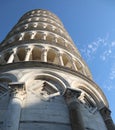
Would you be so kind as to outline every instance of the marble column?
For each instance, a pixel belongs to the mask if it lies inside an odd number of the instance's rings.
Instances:
[[[13,50],[14,58],[14,62],[18,62],[19,60],[18,56],[17,55],[17,48],[16,48],[14,49]]]
[[[19,41],[23,40],[24,34],[25,33],[21,33],[19,36]]]
[[[6,62],[3,55],[0,55],[0,64],[5,64]]]
[[[75,63],[73,59],[72,60],[72,68],[77,71],[78,70]]]
[[[45,33],[43,33],[42,39],[45,40],[46,40],[47,34]]]
[[[29,47],[31,48],[25,48],[26,52],[25,60],[23,61],[29,61],[33,48],[34,47]]]
[[[59,52],[58,55],[59,61],[59,65],[65,66],[64,65],[62,57],[62,53]]]
[[[43,48],[45,49],[42,50],[41,59],[43,62],[47,62],[47,49]]]
[[[14,82],[15,83],[11,83],[9,84],[10,94],[10,99],[7,112],[6,111],[6,116],[4,121],[4,125],[3,123],[4,126],[3,128],[5,129],[3,130],[18,130],[19,128],[20,115],[21,113],[22,104],[26,94],[24,83]]]
[[[105,106],[100,109],[100,113],[104,121],[107,128],[107,130],[115,130],[115,126],[111,117],[111,111]]]
[[[64,94],[64,97],[66,102],[68,106],[70,117],[71,124],[72,128],[72,130],[85,130],[84,125],[81,114],[80,108],[80,104],[77,98],[80,96],[81,92],[81,91],[76,90],[69,88],[67,88]]]
[[[9,58],[7,62],[8,63],[13,63],[14,59],[16,61],[19,61],[19,59],[16,53],[17,53],[17,48],[16,48],[14,49],[13,49]]]
[[[12,63],[14,59],[14,55],[13,51],[12,51],[8,60],[7,63]]]
[[[32,32],[31,34],[30,32],[30,39],[34,39],[34,38],[36,34],[37,33]]]

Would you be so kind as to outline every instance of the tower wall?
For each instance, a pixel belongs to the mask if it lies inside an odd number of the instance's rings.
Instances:
[[[110,109],[106,98],[101,89],[92,81],[92,77],[90,72],[86,64],[83,60],[79,52],[76,48],[72,40],[66,31],[64,27],[59,18],[50,12],[45,10],[32,10],[34,11],[27,12],[19,21],[9,33],[4,41],[0,45],[0,65],[1,63],[0,70],[0,128],[4,130],[39,130],[37,129],[44,130],[78,130],[114,130],[113,122],[108,123],[108,120],[105,120],[105,117],[109,117],[111,120],[110,113],[106,116],[103,112],[104,108]]]

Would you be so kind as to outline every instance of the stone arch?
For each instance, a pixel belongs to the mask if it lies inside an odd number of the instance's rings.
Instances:
[[[39,32],[37,32],[34,38],[39,40],[43,39],[43,33]]]
[[[3,55],[5,61],[7,62],[10,57],[10,55],[13,53],[9,52],[4,53],[4,57]]]
[[[45,34],[42,32],[37,32],[34,37],[34,39],[43,40],[44,40],[44,38]]]
[[[69,55],[65,53],[63,53],[62,56],[63,64],[65,67],[72,68],[72,64],[71,59]]]
[[[37,79],[41,80],[45,80],[50,82],[54,81],[54,83],[58,84],[61,86],[60,90],[61,88],[60,92],[61,90],[62,96],[65,91],[67,87],[70,87],[69,83],[62,77],[59,75],[53,72],[46,71],[42,72],[37,71],[39,72],[35,71],[37,72],[31,72],[27,74],[21,79],[20,78],[20,82],[25,82],[26,86],[28,87],[33,81],[34,80],[39,80]]]
[[[62,29],[56,28],[55,29],[55,33],[60,34],[62,35],[60,30]]]
[[[39,21],[45,21],[43,22],[47,21],[47,18],[40,17]]]
[[[65,46],[65,41],[62,37],[58,37],[57,35],[57,44],[62,45],[60,46]]]
[[[28,29],[32,29],[35,28],[34,23],[29,23],[28,25]]]
[[[35,14],[35,11],[31,11],[33,12],[30,12],[30,14]]]
[[[59,61],[57,55],[56,51],[53,49],[49,49],[47,53],[47,60],[49,63],[53,63],[58,64]]]
[[[90,97],[94,100],[98,107],[99,105],[100,107],[100,101],[102,101],[98,98],[97,94],[85,86],[78,86],[79,90],[80,89],[89,95],[90,95]]]
[[[19,39],[23,36],[21,34],[17,34],[18,35],[15,35],[14,39],[16,40],[14,41],[19,41]]]
[[[54,42],[55,38],[55,35],[54,34],[50,34],[48,33],[46,37],[46,41],[50,42]]]
[[[28,22],[31,22],[32,20],[32,18],[28,18]]]
[[[46,28],[48,31],[52,31],[53,26],[49,24],[47,24]]]
[[[39,22],[37,26],[38,29],[43,29],[44,24]]]
[[[32,60],[42,61],[41,60],[41,54],[42,52],[40,47],[37,47],[35,46],[32,51]]]
[[[14,31],[13,35],[14,34],[16,33],[14,32],[19,32],[20,31],[20,27],[17,27]]]
[[[10,83],[11,82],[17,82],[18,77],[15,76],[15,75],[8,73],[4,73],[6,74],[1,74],[0,77],[0,82]]]
[[[23,40],[27,40],[31,39],[31,37],[32,33],[30,32],[26,32],[24,35]]]
[[[92,78],[92,76],[88,68],[88,67],[83,68],[85,69],[85,72],[88,78],[89,77],[91,80]]]
[[[24,61],[26,55],[26,51],[24,47],[19,47],[17,50],[17,55],[19,59],[19,61]]]
[[[67,47],[67,48],[69,51],[73,51],[72,46],[70,42],[68,42]]]
[[[14,42],[14,37],[10,37],[12,38],[8,39],[7,43],[10,44],[13,42]]]
[[[32,20],[33,21],[38,21],[38,18],[37,17],[33,17]]]
[[[95,102],[97,107],[100,108],[102,106],[103,106],[104,103],[108,108],[108,103],[106,99],[106,98],[101,90],[97,85],[96,87],[94,83],[93,85],[89,84],[89,85],[85,83],[80,82],[82,83],[80,83],[76,81],[74,83],[73,81],[72,88],[73,88],[81,90],[87,94],[91,96],[91,97]]]
[[[28,28],[28,24],[24,25],[23,25],[18,28],[20,29],[16,31],[23,31]]]
[[[74,60],[75,65],[77,69],[77,71],[83,73],[82,69],[83,69],[82,65],[78,60]]]
[[[0,82],[8,82],[8,83],[12,81],[9,77],[5,76],[0,76]]]
[[[1,96],[5,96],[8,91],[8,83],[11,82],[11,79],[4,77],[0,77],[0,99],[1,97]]]

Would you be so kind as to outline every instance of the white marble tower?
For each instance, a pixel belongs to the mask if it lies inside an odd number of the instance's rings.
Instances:
[[[83,60],[79,52],[75,46],[72,40],[65,29],[63,25],[57,16],[46,10],[37,9],[28,12],[22,16],[19,21],[8,34],[0,45],[0,130],[115,130],[110,114],[109,106],[106,98],[101,89],[93,82],[91,74],[86,64]]]

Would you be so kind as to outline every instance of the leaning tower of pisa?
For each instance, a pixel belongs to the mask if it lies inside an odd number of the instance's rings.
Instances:
[[[106,98],[101,89],[93,82],[92,77],[87,65],[82,58],[79,52],[75,46],[71,38],[65,29],[62,23],[58,17],[52,13],[46,10],[37,9],[28,12],[22,16],[18,22],[8,34],[5,38],[0,45],[0,130],[114,130],[114,125],[111,118],[110,113],[109,106]]]

